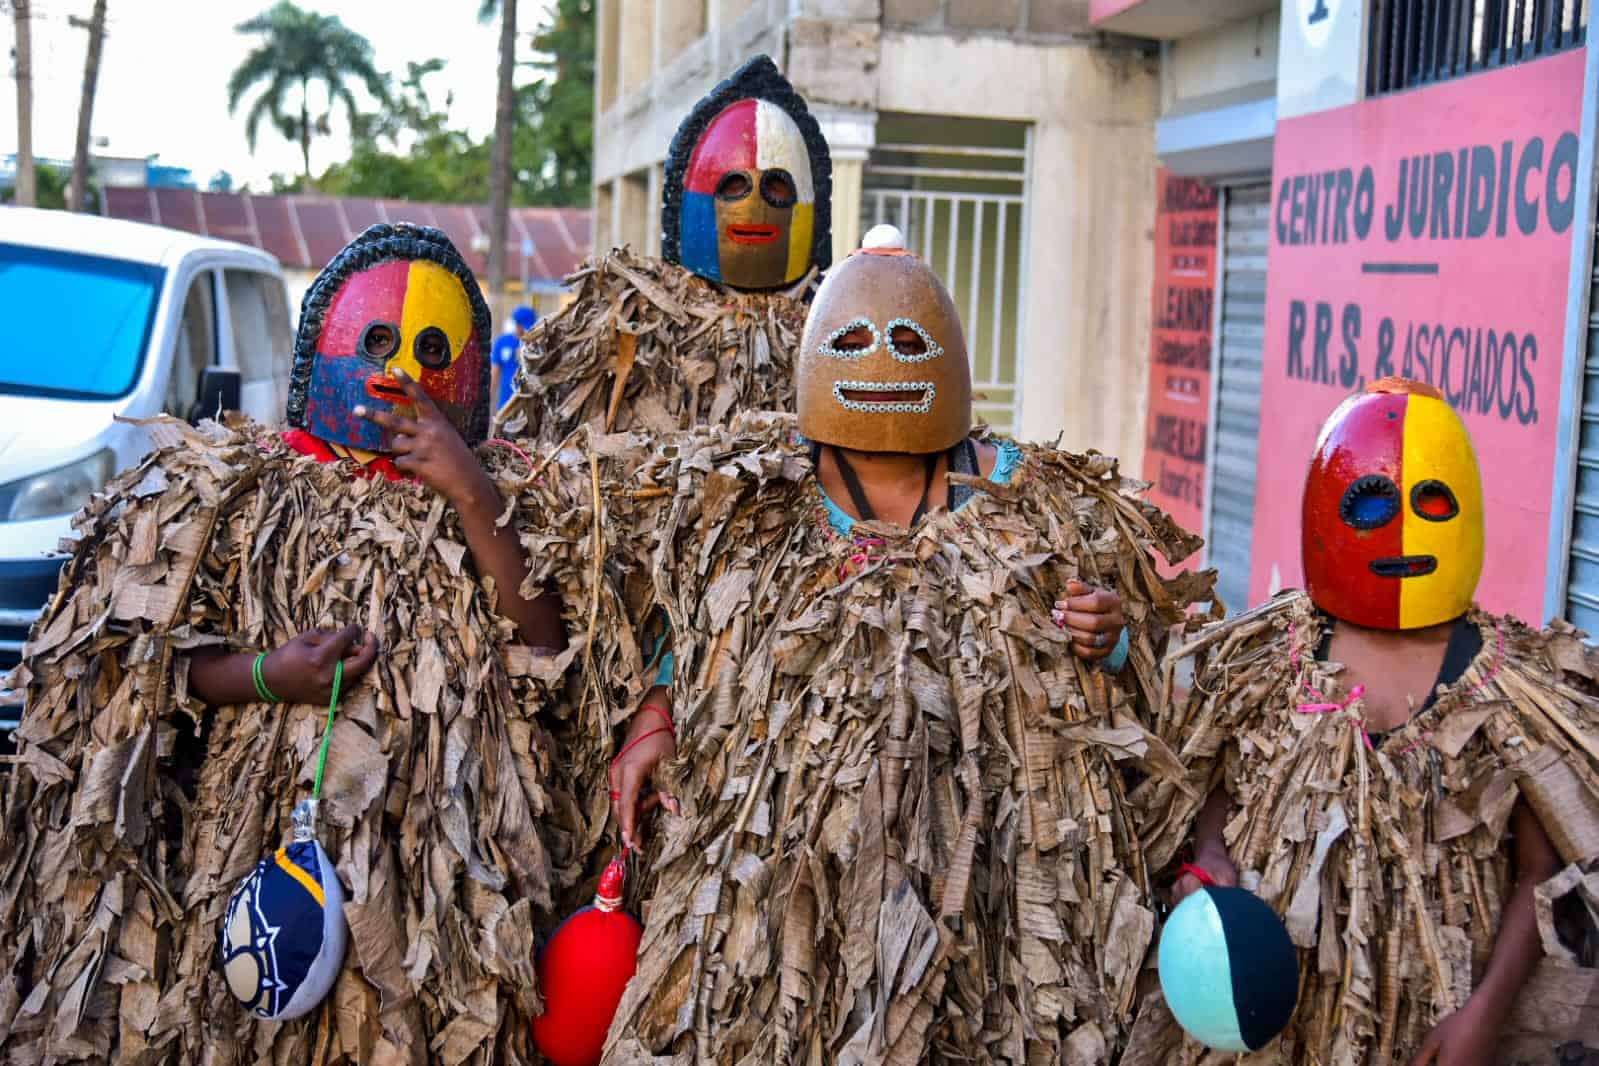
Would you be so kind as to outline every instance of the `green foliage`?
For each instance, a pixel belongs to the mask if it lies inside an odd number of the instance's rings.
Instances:
[[[518,191],[524,202],[542,205],[587,205],[589,201],[593,151],[595,51],[595,6],[593,0],[556,0],[550,20],[539,28],[533,42],[540,57],[531,64],[544,76],[518,91],[519,114],[524,120],[528,138],[518,137],[513,153],[518,169]]]
[[[348,158],[327,168],[314,185],[325,194],[453,203],[485,203],[489,200],[492,136],[479,140],[449,125],[450,97],[437,106],[428,91],[428,78],[444,68],[444,60],[408,63],[402,78],[383,77],[385,108],[351,115],[352,147]],[[592,161],[595,12],[593,0],[558,0],[532,38],[538,57],[522,66],[536,72],[536,80],[519,88],[511,157],[516,178],[512,188],[513,205],[585,206],[589,203]],[[304,176],[275,175],[272,180],[273,193],[307,192],[311,185]],[[485,0],[483,16],[492,19],[498,12],[498,0]]]
[[[38,208],[65,210],[70,178],[70,169],[35,164],[35,204]],[[4,190],[0,202],[9,203],[14,200],[15,190],[13,186]]]
[[[339,18],[306,11],[289,0],[280,0],[271,9],[236,26],[238,33],[260,35],[265,40],[234,70],[228,85],[229,108],[232,113],[252,90],[260,90],[245,119],[247,141],[253,151],[261,122],[267,120],[285,137],[301,146],[306,181],[310,179],[309,148],[313,136],[329,132],[332,107],[342,103],[354,124],[363,111],[349,87],[355,79],[363,83],[368,93],[383,106],[388,102],[387,83],[374,64],[371,45],[366,38],[346,28]],[[311,113],[310,85],[318,81],[325,88],[330,110],[314,118]]]
[[[391,92],[392,106],[377,115],[365,116],[353,131],[351,158],[327,169],[318,183],[319,190],[329,194],[443,202],[483,202],[488,198],[490,141],[475,142],[466,132],[450,129],[447,124],[448,98],[443,109],[433,108],[423,80],[443,68],[443,61],[435,59],[422,63],[409,63],[403,81]]]

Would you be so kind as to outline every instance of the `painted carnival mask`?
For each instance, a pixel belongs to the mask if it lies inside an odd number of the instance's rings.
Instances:
[[[441,230],[401,223],[375,225],[353,241],[330,262],[306,293],[296,339],[288,414],[288,423],[328,442],[378,452],[387,450],[384,429],[352,413],[358,404],[376,410],[410,407],[390,371],[400,369],[417,381],[471,445],[480,442],[486,434],[489,412],[488,310],[472,271]]]
[[[1334,617],[1367,627],[1392,630],[1420,628],[1453,620],[1470,608],[1484,559],[1484,514],[1480,474],[1471,439],[1461,420],[1436,389],[1421,383],[1389,377],[1339,405],[1322,429],[1306,482],[1302,516],[1303,560],[1311,600]]]
[[[830,262],[830,155],[815,118],[767,56],[751,59],[696,106],[678,130],[667,155],[662,211],[663,256],[702,277],[742,290],[772,289],[797,282],[814,266],[824,269]]]
[[[931,268],[903,247],[903,237],[893,226],[878,226],[867,234],[862,248],[830,271],[816,293],[806,321],[795,370],[799,431],[811,440],[860,451],[928,454],[948,450],[969,433],[971,421],[970,367],[960,322],[951,298]]]

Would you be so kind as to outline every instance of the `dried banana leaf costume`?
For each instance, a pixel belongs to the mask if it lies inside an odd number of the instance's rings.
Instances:
[[[918,441],[922,452],[964,448],[970,419],[967,357],[952,303],[929,269],[901,249],[856,253],[828,275],[813,305],[801,356],[799,421],[780,415],[743,415],[731,428],[705,427],[669,440],[614,499],[613,527],[645,530],[635,554],[673,634],[677,757],[657,772],[658,784],[683,802],[683,816],[658,818],[641,866],[644,930],[639,967],[612,1026],[605,1062],[737,1063],[1110,1062],[1123,1035],[1155,919],[1127,798],[1130,774],[1177,772],[1168,752],[1141,727],[1166,631],[1208,587],[1209,578],[1162,579],[1154,557],[1184,558],[1198,543],[1138,497],[1143,485],[1120,478],[1113,459],[979,438],[1000,453],[993,476],[953,475],[955,510],[933,509],[910,530],[864,521],[843,535],[811,469],[810,446],[836,434],[805,405],[807,373],[906,384],[905,376],[938,383],[927,407],[857,406],[842,428],[880,440]],[[1073,577],[1119,589],[1133,637],[1129,663],[1117,677],[1079,661],[1049,612]],[[834,357],[835,326],[861,317],[875,324],[876,345]],[[910,361],[881,346],[884,334],[915,349]]]
[[[816,120],[769,58],[757,55],[699,102],[677,131],[667,155],[661,216],[663,257],[657,260],[614,248],[586,264],[568,281],[579,286],[576,301],[540,322],[524,339],[516,393],[496,418],[502,432],[556,444],[582,424],[607,432],[639,429],[660,432],[722,421],[741,409],[793,410],[792,360],[805,317],[804,295],[831,260],[831,167],[828,149]]]
[[[384,369],[420,358],[412,372],[473,442],[486,422],[485,309],[472,276],[440,232],[401,225],[374,227],[337,258],[308,293],[295,355],[294,445],[252,425],[163,426],[178,439],[114,480],[77,520],[80,541],[28,646],[17,679],[28,692],[19,762],[7,780],[0,831],[0,1057],[9,1062],[232,1063],[527,1062],[527,1020],[537,1008],[533,932],[570,863],[557,825],[569,823],[546,739],[537,724],[539,660],[519,646],[472,567],[452,510],[425,487],[303,453],[371,445],[347,409],[350,395],[378,406]],[[206,710],[188,690],[189,655],[196,648],[273,649],[306,629],[357,622],[378,634],[383,649],[373,670],[344,693],[327,763],[320,834],[343,882],[351,944],[331,995],[299,1021],[257,1022],[236,1000],[216,963],[218,935],[230,894],[261,857],[289,840],[291,809],[309,792],[326,706],[248,704]]]
[[[1159,781],[1146,834],[1151,868],[1166,866],[1192,834],[1194,818],[1213,786],[1226,785],[1236,806],[1223,835],[1242,882],[1280,912],[1302,957],[1298,1008],[1286,1034],[1245,1062],[1344,1065],[1409,1061],[1434,1025],[1466,1002],[1492,951],[1514,880],[1504,838],[1517,795],[1525,798],[1570,868],[1556,894],[1584,882],[1588,907],[1599,912],[1599,687],[1599,658],[1563,624],[1543,632],[1469,608],[1482,559],[1482,492],[1465,427],[1441,399],[1397,389],[1353,397],[1328,421],[1305,489],[1305,557],[1309,592],[1286,592],[1256,610],[1207,629],[1173,658],[1193,660],[1192,692],[1160,728],[1191,773],[1188,792]],[[1456,620],[1440,689],[1405,724],[1382,735],[1366,730],[1359,690],[1348,692],[1323,654],[1336,618],[1373,628],[1412,628]],[[1558,940],[1546,890],[1539,889],[1546,958],[1523,993],[1506,1038],[1531,1037],[1540,1063],[1556,1061],[1550,1049],[1581,1034],[1579,1005],[1599,983]],[[1146,1005],[1124,1065],[1233,1061],[1183,1038],[1157,996]],[[1496,1062],[1524,1061],[1526,1042],[1501,1049]]]

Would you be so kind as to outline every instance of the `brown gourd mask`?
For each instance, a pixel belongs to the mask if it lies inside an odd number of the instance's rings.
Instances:
[[[892,226],[878,226],[868,233],[862,247],[829,272],[811,304],[796,362],[796,395],[800,433],[812,440],[858,451],[927,454],[948,450],[969,433],[971,424],[971,388],[969,360],[959,318],[948,292],[927,264],[904,248],[903,236]]]

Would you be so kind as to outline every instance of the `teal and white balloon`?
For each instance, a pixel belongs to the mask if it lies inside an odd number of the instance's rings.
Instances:
[[[1215,1050],[1238,1052],[1259,1051],[1287,1027],[1296,1008],[1299,976],[1297,953],[1281,920],[1262,899],[1242,889],[1206,885],[1176,907],[1165,923],[1158,949],[1158,967],[1161,986],[1169,1009],[1183,1029],[1197,1041]]]

